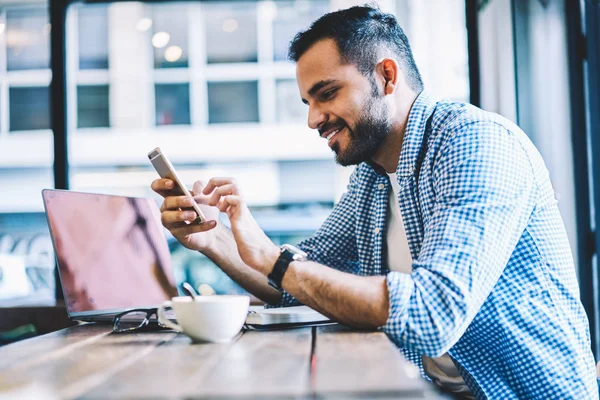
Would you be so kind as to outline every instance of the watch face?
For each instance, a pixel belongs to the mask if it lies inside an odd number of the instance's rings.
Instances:
[[[287,250],[293,254],[294,254],[294,260],[301,261],[307,260],[308,256],[307,253],[304,252],[298,248],[292,245],[289,244],[285,244],[281,246],[282,248]]]

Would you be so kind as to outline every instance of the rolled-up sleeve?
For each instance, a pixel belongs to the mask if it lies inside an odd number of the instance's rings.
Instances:
[[[456,129],[441,146],[432,170],[433,186],[435,197],[433,212],[425,222],[423,243],[411,275],[391,271],[386,277],[390,301],[389,318],[383,329],[396,343],[424,355],[435,357],[444,354],[458,341],[483,304],[501,275],[525,228],[533,209],[538,192],[530,160],[517,134],[494,122],[473,122]]]

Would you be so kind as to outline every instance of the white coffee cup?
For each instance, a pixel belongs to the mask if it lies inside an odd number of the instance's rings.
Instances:
[[[187,335],[196,341],[204,341],[222,343],[228,342],[239,333],[245,322],[249,307],[250,296],[234,295],[215,295],[211,296],[199,296],[194,299],[190,297],[175,297],[161,305],[158,309],[157,314],[159,322],[169,328]],[[173,308],[177,323],[171,322],[164,313],[167,308]]]

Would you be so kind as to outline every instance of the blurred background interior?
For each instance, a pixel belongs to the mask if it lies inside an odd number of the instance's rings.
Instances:
[[[338,167],[325,143],[306,126],[307,108],[301,103],[295,79],[295,65],[287,60],[287,46],[293,35],[324,13],[364,2],[339,0],[227,1],[75,3],[67,9],[65,32],[68,159],[59,161],[68,166],[68,179],[56,181],[54,163],[63,153],[54,151],[51,123],[51,36],[56,27],[51,25],[47,0],[0,0],[0,307],[52,305],[61,297],[55,277],[55,262],[40,191],[66,181],[70,190],[158,198],[149,188],[156,175],[145,154],[160,145],[189,185],[196,180],[219,176],[236,176],[260,225],[276,243],[296,243],[318,229],[345,189],[352,168]],[[381,9],[395,14],[409,39],[427,89],[436,97],[470,102],[503,115],[520,124],[545,156],[581,276],[597,291],[596,260],[589,252],[589,233],[594,229],[594,187],[591,158],[590,129],[590,92],[584,93],[584,80],[596,76],[578,52],[585,39],[577,35],[585,26],[585,10],[599,7],[584,0],[378,0]],[[188,251],[168,236],[177,281],[210,284],[219,294],[243,291],[200,253]],[[594,314],[598,308],[592,293],[582,292],[591,296],[585,307]]]

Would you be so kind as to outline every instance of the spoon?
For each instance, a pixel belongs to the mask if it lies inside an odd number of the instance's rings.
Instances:
[[[193,299],[195,300],[197,296],[197,293],[193,287],[193,286],[186,282],[185,281],[182,285],[182,288],[185,293]]]

